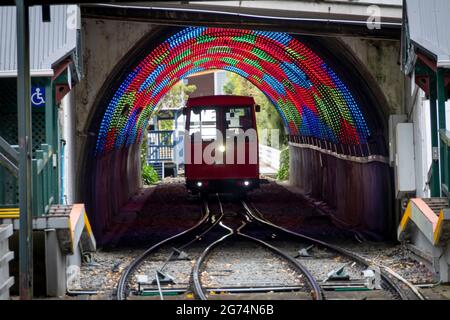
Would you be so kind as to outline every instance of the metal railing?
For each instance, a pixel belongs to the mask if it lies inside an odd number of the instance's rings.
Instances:
[[[281,150],[276,149],[265,145],[260,144],[259,147],[259,155],[260,163],[263,164],[267,165],[277,171],[280,169],[280,160]]]
[[[48,213],[52,204],[54,204],[57,199],[57,175],[53,158],[54,154],[51,146],[47,144],[43,144],[35,152],[35,156],[32,162],[33,188],[33,216],[41,216]],[[10,208],[19,207],[18,186],[18,180],[16,175],[9,169],[4,166],[0,166],[0,208]],[[12,146],[12,148],[17,150],[18,146]]]
[[[174,149],[175,145],[174,140],[174,131],[150,131],[148,135],[148,156],[147,160],[149,164],[150,163],[170,161],[174,161]]]
[[[53,166],[53,154],[52,147],[46,144],[42,144],[40,149],[36,150],[35,155],[36,153],[35,159],[32,160],[33,186],[33,215],[36,216],[46,214],[50,211],[50,206],[54,203],[57,196],[55,187],[54,186],[55,174]]]
[[[290,145],[302,148],[307,148],[318,151],[322,153],[331,155],[344,160],[362,163],[378,162],[382,163],[389,164],[389,158],[380,154],[382,153],[378,151],[378,145],[375,143],[369,144],[353,145],[335,144],[328,141],[319,139],[314,137],[298,136],[289,136],[289,143]]]

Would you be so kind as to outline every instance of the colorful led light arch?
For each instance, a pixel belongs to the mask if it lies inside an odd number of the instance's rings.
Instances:
[[[140,140],[144,128],[147,124],[149,114],[171,87],[181,79],[204,70],[222,69],[237,73],[256,85],[275,105],[291,135],[310,136],[336,143],[355,145],[366,143],[370,132],[367,124],[354,98],[346,86],[331,68],[317,55],[297,39],[286,33],[199,27],[190,27],[180,31],[159,45],[130,72],[117,90],[109,103],[102,120],[96,146],[96,153],[100,154],[124,146],[128,146]]]

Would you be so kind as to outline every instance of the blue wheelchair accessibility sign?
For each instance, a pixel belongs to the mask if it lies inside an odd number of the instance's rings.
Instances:
[[[31,100],[32,106],[37,107],[41,107],[45,106],[45,87],[32,87],[31,94]]]

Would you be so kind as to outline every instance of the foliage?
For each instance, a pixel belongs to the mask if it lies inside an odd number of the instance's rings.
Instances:
[[[165,131],[169,131],[174,130],[174,120],[160,120],[159,123],[159,129]]]
[[[289,160],[290,162],[289,156],[289,148],[283,149],[280,155],[280,166],[279,170],[277,174],[277,179],[281,181],[284,181],[289,180]]]
[[[155,169],[151,166],[147,164],[147,142],[148,138],[147,129],[145,129],[144,132],[141,147],[141,152],[140,156],[141,160],[141,175],[144,185],[150,185],[155,184],[159,181],[159,177]]]
[[[150,165],[145,164],[142,168],[142,175],[143,183],[146,185],[152,185],[156,184],[159,180],[159,177],[155,169]]]
[[[266,96],[259,89],[246,79],[234,73],[227,72],[227,81],[223,88],[226,94],[249,96],[253,97],[255,101],[261,108],[261,112],[257,113],[257,123],[260,140],[262,144],[270,146],[271,139],[270,134],[270,129],[278,129],[280,134],[280,148],[287,146],[287,136],[284,128],[284,124],[276,108]],[[263,129],[268,129],[267,141],[261,141],[262,137]]]
[[[168,108],[183,107],[185,102],[188,99],[189,95],[193,93],[197,88],[195,85],[190,85],[186,84],[182,81],[177,82],[164,96],[160,101],[157,106],[155,110],[160,110],[160,108]]]

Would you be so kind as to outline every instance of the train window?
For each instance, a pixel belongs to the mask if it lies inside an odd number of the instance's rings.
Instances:
[[[217,114],[216,109],[195,109],[195,108],[191,110],[190,116],[189,131],[190,136],[193,136],[195,133],[200,132],[203,141],[212,141],[216,140]]]
[[[253,123],[251,113],[251,107],[233,107],[231,108],[227,108],[225,114],[225,130],[235,131],[237,134],[241,128],[244,132],[248,130],[253,128]]]
[[[225,126],[226,138],[227,140],[234,136],[244,135],[247,142],[255,141],[256,137],[256,131],[248,131],[251,129],[255,129],[253,123],[252,112],[251,114],[252,109],[249,107],[231,107],[225,109]]]

